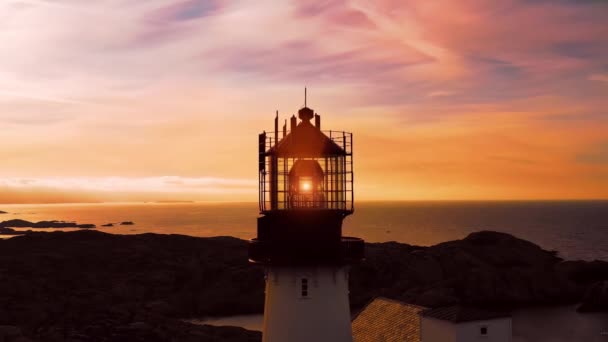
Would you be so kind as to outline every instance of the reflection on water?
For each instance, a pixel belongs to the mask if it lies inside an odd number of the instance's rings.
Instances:
[[[195,324],[203,325],[204,324],[218,326],[233,326],[245,328],[245,329],[255,331],[262,331],[263,321],[263,315],[260,314],[256,315],[242,315],[222,317],[215,317],[200,319],[186,320],[189,322]]]
[[[559,251],[566,259],[608,259],[608,201],[522,202],[414,202],[358,203],[355,214],[345,220],[344,229],[345,235],[358,236],[370,242],[395,241],[417,245],[431,245],[449,240],[460,239],[472,232],[482,230],[494,230],[509,233],[536,243],[547,249]],[[135,234],[148,232],[168,234],[172,233],[199,236],[212,236],[225,235],[248,239],[255,236],[258,209],[256,203],[139,203],[121,204],[106,204],[13,205],[1,205],[0,209],[10,213],[2,215],[1,220],[17,218],[31,221],[50,220],[62,220],[96,224],[100,230],[120,234]],[[135,221],[135,226],[115,225],[123,221]],[[114,227],[100,227],[107,223],[115,223]]]
[[[579,314],[575,311],[575,307],[567,307],[530,309],[517,311],[513,315],[513,342],[571,342],[575,341],[596,342],[608,342],[608,313],[584,314]],[[205,324],[219,326],[238,326],[250,330],[262,331],[263,315],[241,315],[239,316],[220,317],[188,321],[195,324]]]

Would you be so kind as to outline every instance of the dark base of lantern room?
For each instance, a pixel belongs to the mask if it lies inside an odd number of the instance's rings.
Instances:
[[[356,263],[364,259],[364,243],[362,239],[342,236],[342,221],[348,213],[334,210],[323,211],[315,210],[300,210],[296,211],[272,212],[258,218],[258,238],[250,241],[249,248],[249,257],[251,262],[278,265],[321,265],[330,264],[335,265]]]
[[[330,210],[313,210],[302,209],[298,210],[290,210],[269,212],[258,218],[258,233],[257,238],[260,240],[287,240],[292,239],[301,240],[305,239],[315,241],[339,241],[342,233],[342,224],[343,220],[349,213],[348,211]]]
[[[255,239],[249,240],[249,258],[250,262],[267,265],[288,266],[338,266],[358,263],[364,259],[364,240],[352,237],[343,237],[337,241],[288,240],[290,241],[272,241]]]

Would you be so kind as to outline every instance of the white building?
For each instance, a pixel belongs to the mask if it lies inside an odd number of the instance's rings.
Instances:
[[[324,341],[351,342],[352,338],[348,292],[348,271],[346,267],[339,268],[323,267],[308,268],[302,267],[270,267],[267,272],[264,320],[263,325],[264,341]]]
[[[424,310],[421,312],[420,327],[420,342],[471,342],[475,341],[494,342],[512,342],[512,321],[510,315],[503,313],[489,311],[475,308],[455,306]]]
[[[355,342],[451,342],[473,342],[477,341],[492,342],[512,342],[511,318],[508,314],[470,307],[456,306],[428,309],[394,300],[383,298],[376,298],[365,307],[355,318],[352,323],[353,336]]]

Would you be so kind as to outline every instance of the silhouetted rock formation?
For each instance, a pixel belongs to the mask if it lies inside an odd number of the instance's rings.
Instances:
[[[596,283],[590,287],[585,296],[582,303],[577,310],[580,312],[591,312],[608,311],[608,280],[604,280]]]
[[[0,235],[15,235],[24,234],[27,232],[17,231],[15,230],[10,228],[0,227]]]
[[[27,338],[38,341],[109,341],[118,340],[141,341],[213,341],[258,341],[261,335],[234,328],[196,327],[179,319],[205,316],[262,313],[264,298],[263,269],[247,263],[247,245],[245,241],[230,237],[200,238],[176,235],[113,235],[91,230],[71,232],[33,232],[0,242],[0,324],[18,327]],[[608,278],[608,262],[565,261],[529,242],[502,233],[479,232],[457,241],[452,241],[429,247],[418,247],[392,242],[367,245],[367,259],[360,265],[353,267],[350,278],[351,288],[351,302],[355,310],[375,296],[380,295],[430,306],[464,303],[509,307],[522,307],[527,305],[576,303],[583,299],[593,302],[605,297],[605,282]]]
[[[103,224],[102,227],[112,227],[115,225],[112,223],[106,223],[108,224]]]
[[[458,303],[507,308],[547,304],[568,304],[580,301],[589,287],[596,281],[608,278],[608,262],[563,261],[553,252],[542,250],[539,246],[504,233],[490,232],[476,232],[461,240],[447,242],[429,247],[418,247],[395,243],[368,244],[366,252],[368,260],[351,271],[351,303],[359,307],[375,296],[380,295],[430,307],[449,305]]]
[[[0,227],[15,227],[19,228],[26,227],[31,227],[34,223],[27,221],[19,219],[14,219],[12,220],[11,220],[0,222]]]
[[[25,228],[73,228],[90,229],[97,227],[93,224],[78,224],[74,222],[60,221],[41,221],[35,223],[19,219],[11,220],[0,222],[0,227]]]
[[[8,212],[0,210],[0,214],[8,214]]]
[[[236,328],[201,327],[181,322],[178,318],[215,314],[220,315],[259,312],[263,304],[263,270],[248,265],[246,242],[231,237],[206,239],[175,235],[161,235],[147,234],[131,236],[113,235],[91,230],[71,232],[34,232],[0,242],[0,324],[18,326],[27,337],[39,341],[65,341],[70,339],[84,341],[258,341],[261,335]]]
[[[134,223],[130,221],[123,221],[125,222],[121,222],[120,225],[134,225]]]

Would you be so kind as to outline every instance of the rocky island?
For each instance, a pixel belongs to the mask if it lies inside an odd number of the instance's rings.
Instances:
[[[260,341],[260,334],[239,328],[199,326],[183,322],[184,318],[262,313],[264,298],[263,268],[248,264],[246,241],[229,237],[201,238],[177,235],[114,235],[92,230],[81,230],[72,232],[32,232],[0,242],[0,341],[4,330],[13,332],[4,341],[110,341],[118,340],[151,341]],[[383,296],[432,307],[457,303],[484,306],[499,306],[508,309],[532,306],[582,303],[580,311],[607,310],[608,261],[564,261],[553,252],[544,250],[534,244],[503,233],[479,232],[458,240],[427,247],[413,246],[394,242],[367,244],[366,261],[352,268],[350,280],[352,309],[357,310],[375,296]]]
[[[56,221],[58,220],[47,221],[31,222],[19,219],[13,219],[9,220],[0,222],[0,228],[66,228],[89,229],[96,228],[95,224],[77,224],[76,222],[66,221]]]

